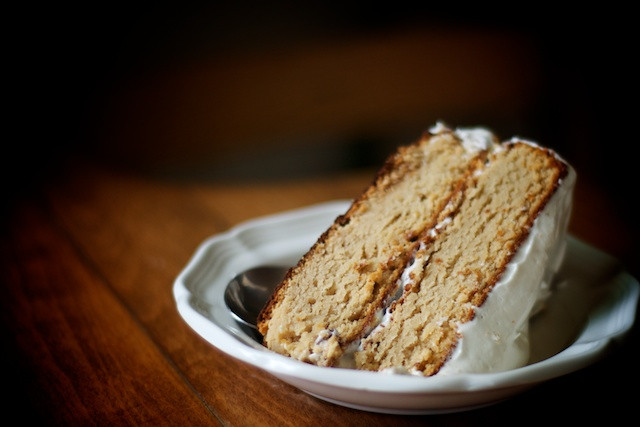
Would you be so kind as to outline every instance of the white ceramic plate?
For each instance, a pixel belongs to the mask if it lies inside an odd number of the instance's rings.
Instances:
[[[638,281],[622,270],[615,259],[569,236],[567,258],[557,278],[557,291],[548,308],[534,320],[531,326],[532,358],[527,366],[499,373],[425,377],[386,374],[345,369],[317,367],[288,358],[267,350],[233,320],[224,302],[223,293],[228,282],[237,274],[251,267],[270,264],[293,265],[335,218],[346,211],[349,201],[335,201],[250,221],[204,241],[174,283],[174,295],[179,313],[190,327],[215,347],[235,358],[266,371],[286,382],[318,398],[348,407],[384,413],[411,414],[454,412],[491,404],[525,390],[539,383],[580,369],[592,363],[604,355],[611,341],[622,337],[633,326],[640,289]]]

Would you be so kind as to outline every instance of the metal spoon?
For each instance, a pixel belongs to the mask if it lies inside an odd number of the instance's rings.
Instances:
[[[237,275],[230,281],[225,290],[224,297],[225,302],[231,313],[233,318],[242,325],[247,326],[257,332],[257,318],[260,312],[278,285],[284,277],[289,267],[277,266],[260,266],[245,271]]]

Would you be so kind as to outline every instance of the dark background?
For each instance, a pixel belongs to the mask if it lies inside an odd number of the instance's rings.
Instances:
[[[183,5],[111,4],[28,6],[8,12],[5,63],[8,107],[4,178],[8,200],[46,182],[65,169],[88,159],[113,167],[174,179],[231,180],[302,178],[361,168],[376,168],[397,145],[411,142],[439,119],[454,127],[484,125],[505,139],[517,134],[555,149],[575,166],[582,186],[588,184],[604,190],[605,199],[594,200],[594,208],[615,212],[615,221],[632,225],[628,246],[616,253],[636,272],[638,258],[636,215],[632,205],[637,197],[635,107],[636,44],[633,14],[611,3],[599,8],[582,7],[563,10],[522,3],[515,8],[411,6],[407,3],[353,5],[348,3],[243,5],[227,2]],[[601,224],[604,238],[619,228],[610,220]]]

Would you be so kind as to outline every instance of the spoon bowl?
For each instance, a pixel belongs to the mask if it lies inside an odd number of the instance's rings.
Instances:
[[[224,300],[233,318],[242,325],[246,326],[257,332],[257,318],[260,312],[284,277],[289,267],[281,266],[259,266],[242,272],[235,276],[228,284],[224,293]]]

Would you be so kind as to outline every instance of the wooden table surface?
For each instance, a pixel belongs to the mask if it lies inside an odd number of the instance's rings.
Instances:
[[[473,425],[506,422],[547,422],[553,419],[591,420],[607,415],[612,423],[636,414],[634,393],[638,378],[637,329],[602,360],[582,370],[548,382],[505,401],[484,408],[453,414],[410,416],[371,413],[342,407],[314,398],[256,368],[250,367],[218,351],[193,331],[178,314],[172,292],[173,282],[203,240],[248,219],[328,200],[355,197],[372,178],[370,170],[303,180],[229,184],[151,176],[91,166],[70,169],[66,174],[12,198],[2,217],[2,339],[5,351],[5,411],[21,420],[58,425],[221,425],[242,426],[263,425],[286,426],[329,425]],[[583,184],[579,184],[571,230],[574,235],[610,253],[624,257],[635,244],[628,229],[607,210],[605,196]]]

